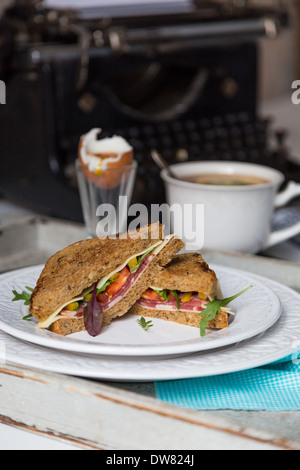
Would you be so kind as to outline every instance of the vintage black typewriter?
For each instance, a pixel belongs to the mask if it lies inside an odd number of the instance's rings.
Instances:
[[[158,169],[151,159],[149,150],[157,148],[169,163],[201,159],[220,159],[256,162],[278,168],[289,178],[300,179],[300,171],[289,162],[285,146],[285,130],[274,130],[270,119],[263,119],[257,114],[258,38],[275,38],[288,23],[288,16],[281,2],[258,2],[253,7],[251,1],[217,1],[183,0],[131,3],[120,0],[97,2],[82,2],[86,7],[73,10],[62,8],[66,2],[24,0],[16,2],[6,10],[1,20],[0,63],[0,78],[7,83],[7,104],[0,107],[0,131],[1,153],[0,191],[2,195],[28,205],[48,215],[82,221],[81,210],[74,172],[74,166],[80,136],[94,127],[100,127],[108,134],[116,133],[124,136],[134,146],[139,169],[133,200],[147,205],[164,202],[165,196]]]

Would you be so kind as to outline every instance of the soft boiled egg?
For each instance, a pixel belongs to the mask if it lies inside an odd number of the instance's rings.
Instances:
[[[86,178],[102,189],[112,189],[118,186],[123,178],[124,174],[128,173],[127,167],[132,164],[134,157],[134,152],[132,147],[123,137],[115,135],[111,137],[101,137],[102,129],[93,129],[89,132],[81,137],[79,147],[79,160],[82,166],[82,170]]]

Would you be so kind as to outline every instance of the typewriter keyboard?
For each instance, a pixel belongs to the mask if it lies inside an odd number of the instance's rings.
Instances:
[[[117,129],[117,133],[127,139],[135,149],[135,157],[139,164],[138,176],[134,200],[147,204],[160,203],[165,199],[163,183],[160,178],[160,171],[151,158],[150,153],[151,149],[157,149],[169,164],[201,160],[245,161],[270,166],[283,172],[288,179],[292,178],[300,181],[300,167],[289,163],[287,159],[287,150],[285,145],[286,133],[282,130],[272,131],[271,121],[267,119],[253,119],[246,113],[232,114],[222,117],[191,119],[169,123],[151,124],[130,127],[126,129]]]

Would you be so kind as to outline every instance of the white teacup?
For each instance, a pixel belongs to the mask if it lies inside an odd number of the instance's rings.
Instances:
[[[272,219],[275,209],[283,206],[300,194],[300,185],[291,181],[283,192],[277,193],[285,179],[281,172],[265,166],[247,163],[214,161],[203,161],[172,165],[171,171],[180,178],[202,174],[226,174],[247,175],[262,178],[268,183],[243,186],[214,186],[183,181],[170,177],[166,170],[162,171],[161,176],[165,183],[167,199],[169,206],[180,205],[183,209],[185,204],[204,205],[204,249],[221,250],[253,254],[258,253],[293,237],[300,233],[300,222],[286,229],[271,233]],[[188,235],[183,238],[188,247],[193,227],[193,221],[185,222],[184,228],[175,225],[180,222],[175,218],[173,230]]]

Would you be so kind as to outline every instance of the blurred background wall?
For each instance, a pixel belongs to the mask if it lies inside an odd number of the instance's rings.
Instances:
[[[289,5],[291,12],[291,28],[283,33],[279,38],[273,41],[261,40],[261,72],[260,89],[261,97],[264,101],[289,92],[293,81],[299,78],[300,73],[299,60],[299,48],[300,44],[299,37],[299,13],[300,3],[293,0],[285,0]]]

